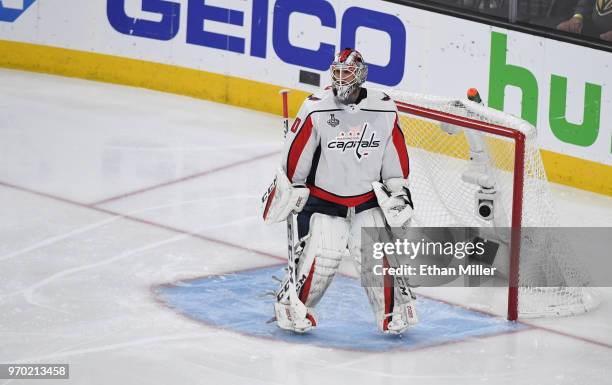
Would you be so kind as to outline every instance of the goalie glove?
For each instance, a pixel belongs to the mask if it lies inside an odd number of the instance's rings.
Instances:
[[[303,185],[292,185],[283,170],[280,168],[277,169],[275,178],[273,182],[264,194],[262,198],[263,218],[267,224],[285,221],[288,216],[291,212],[300,212],[305,205],[309,195],[309,189]]]
[[[379,182],[373,182],[372,185],[378,202],[388,223],[392,227],[400,227],[406,229],[412,216],[414,206],[412,201],[410,192],[408,188],[408,180],[401,178],[393,178],[387,180],[384,184]]]

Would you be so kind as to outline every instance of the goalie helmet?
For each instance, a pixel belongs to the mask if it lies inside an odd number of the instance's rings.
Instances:
[[[367,65],[364,61],[362,55],[356,50],[350,48],[346,48],[337,54],[330,68],[332,82],[332,86],[335,96],[343,103],[347,103],[354,90],[359,88],[366,80],[368,71]]]

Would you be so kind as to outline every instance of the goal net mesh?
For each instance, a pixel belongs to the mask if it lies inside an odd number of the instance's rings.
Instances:
[[[471,101],[429,96],[400,91],[384,90],[399,104],[400,122],[409,151],[411,192],[415,203],[414,225],[424,227],[475,227],[487,235],[487,227],[493,236],[509,242],[509,237],[494,229],[511,226],[513,206],[522,199],[522,227],[555,228],[559,224],[541,156],[537,146],[536,129],[524,120]],[[569,246],[552,231],[538,232],[522,237],[519,264],[519,284],[518,309],[519,317],[563,316],[582,313],[597,306],[599,299],[596,291],[587,287],[589,278]],[[513,197],[515,157],[515,140],[479,130],[478,125],[467,128],[452,124],[453,117],[470,119],[520,131],[526,136],[524,160],[523,197]],[[492,183],[496,192],[494,219],[485,220],[478,216],[476,195],[482,190],[482,185]],[[444,113],[446,122],[421,116],[416,112],[402,107],[402,103]],[[498,262],[501,271],[507,270],[510,257],[508,253],[504,261]],[[481,178],[477,184],[469,175]]]

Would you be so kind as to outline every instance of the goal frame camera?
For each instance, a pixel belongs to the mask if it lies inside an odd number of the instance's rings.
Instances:
[[[480,218],[484,220],[490,221],[495,218],[495,212],[497,196],[497,192],[493,189],[488,189],[484,188],[475,193],[475,201],[476,215]]]

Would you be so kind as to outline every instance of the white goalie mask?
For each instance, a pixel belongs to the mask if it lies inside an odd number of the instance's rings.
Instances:
[[[332,83],[332,87],[335,95],[342,103],[346,103],[354,90],[360,87],[366,80],[368,72],[368,68],[361,54],[355,50],[350,48],[346,48],[337,54],[330,68]]]

